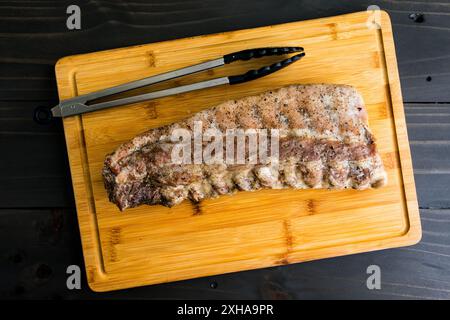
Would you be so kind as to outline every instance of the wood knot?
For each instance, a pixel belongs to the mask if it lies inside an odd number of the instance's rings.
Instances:
[[[316,213],[316,210],[315,205],[316,207],[314,200],[310,199],[309,198],[306,202],[306,207],[308,214],[308,215],[312,215]]]
[[[109,247],[110,252],[109,257],[111,262],[113,262],[117,261],[117,251],[115,246],[120,243],[121,233],[121,229],[119,228],[112,228],[110,232]]]
[[[335,23],[330,23],[326,25],[329,27],[331,36],[333,40],[337,40],[338,37],[337,32],[337,24]]]
[[[410,19],[416,23],[423,23],[425,21],[424,16],[424,14],[422,13],[411,13],[409,16]]]
[[[50,278],[53,272],[49,265],[43,264],[39,264],[41,265],[37,266],[35,273],[36,278],[40,280],[46,280]]]
[[[292,295],[279,283],[275,281],[273,281],[269,279],[264,281],[260,289],[261,296],[263,299],[276,300],[288,300],[292,299]]]
[[[284,219],[283,224],[284,235],[285,237],[286,251],[280,258],[280,259],[277,263],[277,264],[286,265],[290,263],[289,260],[289,256],[292,251],[293,239],[291,229],[290,221]]]
[[[200,203],[196,202],[191,203],[193,204],[193,216],[202,215],[203,213],[201,208]]]
[[[156,65],[156,58],[153,52],[151,50],[148,54],[149,56],[149,66],[151,67],[155,67]]]
[[[153,101],[149,101],[144,104],[145,111],[149,119],[156,119],[157,117],[157,112],[156,110],[157,102]]]
[[[286,245],[288,250],[288,254],[291,251],[293,242],[291,231],[290,221],[284,220],[283,223],[283,227],[285,235],[286,241]]]
[[[121,229],[116,227],[117,228],[112,228],[111,231],[110,236],[110,240],[111,244],[116,245],[120,243],[120,237]]]
[[[93,268],[91,267],[87,267],[87,278],[89,283],[93,283],[95,280],[95,272]]]
[[[381,65],[379,52],[375,51],[374,53],[373,51],[373,64],[374,68],[380,68],[380,64]]]
[[[384,168],[387,170],[389,169],[393,169],[397,168],[397,161],[396,156],[394,152],[389,152],[391,153],[385,153],[381,154],[381,158],[383,163]]]

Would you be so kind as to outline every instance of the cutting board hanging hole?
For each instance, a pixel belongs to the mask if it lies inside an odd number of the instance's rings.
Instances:
[[[35,108],[33,114],[33,120],[37,123],[43,125],[48,124],[52,122],[53,118],[50,108],[42,106],[39,106]]]

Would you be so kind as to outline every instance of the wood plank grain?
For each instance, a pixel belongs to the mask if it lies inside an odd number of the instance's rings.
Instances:
[[[449,165],[450,161],[450,104],[442,103],[432,103],[422,104],[406,104],[405,109],[407,117],[409,135],[413,160],[415,178],[419,201],[420,208],[450,208],[450,200],[448,195],[450,194],[450,169]]]
[[[71,293],[66,287],[65,283],[67,266],[74,264],[79,264],[82,258],[79,249],[79,237],[76,225],[76,216],[73,210],[49,209],[28,209],[22,210],[16,209],[12,210],[2,209],[0,213],[0,257],[1,261],[0,266],[0,296],[4,299],[24,299],[31,298],[52,299],[69,298]]]
[[[364,10],[370,5],[377,5],[390,13],[393,25],[405,101],[411,102],[430,101],[450,101],[449,92],[445,89],[450,77],[450,69],[441,67],[450,65],[450,45],[448,16],[450,8],[439,2],[359,1],[349,1],[342,3],[330,0],[317,1],[314,5],[292,0],[276,1],[247,1],[231,0],[226,2],[215,0],[204,3],[200,1],[158,1],[148,2],[134,1],[130,4],[112,1],[102,1],[94,3],[87,1],[76,1],[82,10],[82,30],[68,31],[65,24],[67,6],[75,2],[65,0],[57,3],[49,2],[1,2],[0,7],[0,61],[2,69],[3,88],[0,92],[0,99],[11,100],[24,93],[26,99],[57,99],[52,68],[59,57],[74,54],[165,40],[268,25]],[[422,12],[426,16],[424,23],[416,23],[407,17],[413,12]],[[103,37],[106,32],[109,36]]]
[[[402,82],[402,89],[405,102],[450,102],[450,94],[447,89],[450,78],[450,20],[448,16],[450,12],[450,7],[446,2],[396,1],[386,1],[379,6],[388,10],[394,23],[394,35],[396,42],[397,54],[399,58],[399,70]],[[418,24],[408,17],[412,13],[423,13],[424,21]]]
[[[0,175],[0,192],[2,196],[0,200],[0,207],[46,207],[53,206],[58,207],[73,204],[73,194],[69,182],[70,178],[64,137],[62,131],[62,126],[58,121],[43,125],[36,123],[33,119],[32,108],[38,104],[45,105],[48,101],[31,102],[27,101],[0,101],[0,149],[9,151],[2,153],[2,166],[6,167],[5,174]]]
[[[0,233],[0,274],[0,296],[5,299],[124,299],[317,299],[450,299],[450,258],[448,254],[450,239],[447,231],[450,226],[450,210],[421,210],[423,229],[423,239],[419,244],[406,248],[401,248],[310,262],[202,278],[99,294],[90,290],[83,275],[81,290],[66,290],[66,267],[72,264],[83,266],[75,209],[42,209],[36,210],[0,209],[0,230],[5,231]],[[367,274],[367,266],[376,264],[381,268],[381,290],[368,290],[366,286]]]
[[[15,172],[0,178],[0,192],[3,194],[0,202],[3,208],[33,207],[37,208],[51,205],[56,207],[65,206],[73,202],[72,190],[67,183],[71,179],[65,172],[68,159],[52,157],[53,149],[46,147],[39,147],[38,151],[34,146],[46,144],[53,139],[43,138],[42,136],[32,137],[23,137],[13,138],[7,137],[17,144],[29,148],[29,152],[36,152],[38,156],[31,153],[24,153],[21,155],[33,157],[36,162],[27,162],[25,166],[21,163],[17,163],[16,158],[17,154],[8,153],[8,156],[4,156],[2,163],[10,170]],[[40,162],[48,162],[60,167],[58,168],[46,166],[42,166]],[[53,140],[57,145],[63,146],[60,136],[57,140]],[[54,172],[60,172],[55,176]],[[5,136],[0,133],[3,139]]]

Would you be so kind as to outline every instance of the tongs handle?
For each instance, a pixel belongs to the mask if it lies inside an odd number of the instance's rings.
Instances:
[[[275,72],[291,64],[305,56],[304,52],[273,64],[269,66],[266,66],[256,70],[251,70],[241,75],[236,75],[227,77],[231,85],[245,82],[260,78]]]
[[[297,52],[303,51],[303,47],[268,47],[266,48],[261,48],[249,49],[236,52],[228,54],[223,56],[224,62],[226,64],[239,60],[245,60],[243,61],[249,60],[253,58],[259,58],[265,56],[282,55]]]

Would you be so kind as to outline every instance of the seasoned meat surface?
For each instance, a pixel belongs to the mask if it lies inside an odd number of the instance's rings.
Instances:
[[[123,144],[106,157],[103,170],[104,183],[110,200],[122,210],[143,204],[173,206],[187,199],[197,202],[205,199],[233,193],[238,190],[253,191],[264,188],[293,188],[297,189],[318,188],[341,189],[345,188],[364,189],[384,186],[387,182],[387,177],[375,144],[375,139],[369,129],[367,115],[362,97],[353,87],[345,85],[313,84],[309,85],[292,85],[257,95],[229,101],[198,113],[183,121],[148,131]],[[232,139],[227,144],[225,133],[240,131],[254,133],[266,132],[268,149],[266,161],[251,147],[262,141],[261,135],[253,141],[248,134],[242,141],[246,142],[240,162],[238,160],[238,139]],[[209,129],[224,133],[222,143],[211,154],[218,157],[213,161],[207,162],[195,158],[195,148],[200,147],[203,151],[213,139],[204,139]],[[181,140],[172,138],[176,129],[191,135],[182,143],[191,142],[184,150],[188,156],[184,162],[174,161],[174,154],[180,154]],[[231,146],[233,152],[228,160],[225,155]],[[272,143],[277,146],[276,152],[269,153]],[[197,140],[199,131],[203,135],[203,140]],[[224,157],[220,157],[219,147]]]

